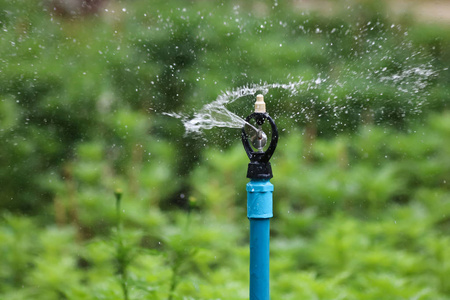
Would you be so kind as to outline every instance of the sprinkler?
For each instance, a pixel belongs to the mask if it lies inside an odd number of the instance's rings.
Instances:
[[[255,111],[245,119],[246,123],[242,130],[242,140],[244,148],[250,160],[247,172],[247,178],[251,179],[246,188],[247,192],[247,215],[250,222],[250,300],[270,300],[269,277],[269,252],[270,220],[273,216],[273,186],[269,181],[273,176],[272,169],[269,161],[273,154],[276,148],[278,140],[278,133],[277,128],[272,118],[267,114],[265,105],[263,95],[257,95],[257,99],[255,105]],[[264,149],[267,143],[267,135],[263,130],[263,126],[267,121],[270,125],[271,130],[271,141],[265,152]],[[249,123],[253,119],[257,125],[254,126]]]

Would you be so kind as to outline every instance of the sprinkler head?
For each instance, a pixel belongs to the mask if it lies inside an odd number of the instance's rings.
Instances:
[[[248,166],[247,177],[253,179],[269,179],[273,177],[271,166],[269,161],[273,154],[277,145],[278,139],[278,130],[273,120],[266,111],[263,95],[258,95],[255,105],[255,112],[250,115],[245,119],[246,124],[242,129],[242,135],[241,135],[244,148],[250,160],[250,162]],[[269,122],[271,127],[271,141],[265,152],[264,149],[267,143],[267,134],[261,129],[265,122]],[[255,127],[248,122],[253,118],[259,128]],[[254,134],[249,136],[245,129],[247,128],[251,128]],[[250,142],[256,150],[256,152],[250,144]]]

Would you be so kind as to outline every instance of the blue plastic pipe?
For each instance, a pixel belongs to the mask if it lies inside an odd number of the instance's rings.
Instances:
[[[269,277],[269,250],[270,228],[270,218],[273,217],[273,186],[269,180],[258,180],[252,179],[247,185],[247,215],[250,221],[250,300],[270,300]]]

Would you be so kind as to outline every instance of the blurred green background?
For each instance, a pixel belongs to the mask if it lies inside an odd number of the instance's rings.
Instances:
[[[266,96],[267,105],[281,132],[279,146],[273,158],[274,210],[271,235],[271,292],[274,299],[450,299],[450,113],[448,109],[450,85],[450,17],[446,15],[449,2],[381,1],[158,1],[0,0],[0,299],[248,299],[248,226],[245,188],[248,159],[243,150],[238,129],[215,128],[200,135],[185,135],[181,120],[169,117],[164,112],[193,113],[225,92],[250,84],[324,80],[328,83],[304,88],[294,95],[273,88]],[[230,105],[230,110],[243,117],[251,113],[254,99],[248,96]]]

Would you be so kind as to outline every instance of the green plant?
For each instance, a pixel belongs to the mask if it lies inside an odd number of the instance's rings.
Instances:
[[[129,300],[129,295],[128,288],[129,290],[128,273],[128,269],[129,265],[132,261],[133,257],[132,248],[124,246],[123,233],[123,227],[121,215],[122,215],[121,208],[121,204],[122,192],[119,188],[115,191],[116,203],[116,215],[117,219],[116,224],[116,234],[117,234],[115,238],[116,242],[116,259],[118,280],[119,280],[122,289],[123,295],[123,300]]]

